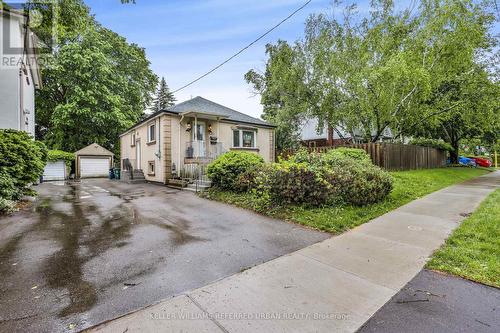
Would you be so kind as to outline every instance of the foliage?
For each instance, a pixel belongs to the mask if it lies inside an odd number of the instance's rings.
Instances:
[[[264,106],[262,118],[271,123],[277,126],[276,131],[276,144],[278,149],[293,148],[297,147],[299,139],[298,133],[300,129],[302,120],[302,115],[307,109],[308,92],[304,82],[306,73],[304,63],[298,45],[293,46],[284,41],[279,40],[276,45],[267,44],[266,49],[266,53],[269,57],[266,67],[266,71],[262,74],[255,70],[251,70],[245,74],[245,79],[248,83],[252,84],[256,93],[261,94],[261,102]]]
[[[5,198],[0,197],[0,213],[4,213],[6,214],[14,212],[16,209],[15,202],[11,200],[3,199]]]
[[[414,145],[428,147],[430,147],[447,151],[451,151],[454,149],[453,148],[450,144],[445,142],[441,139],[418,138],[413,138],[409,143],[409,144]]]
[[[304,204],[314,206],[318,206],[326,204],[331,205],[342,203],[347,203],[357,205],[365,205],[380,201],[388,195],[392,189],[392,179],[388,173],[373,165],[368,155],[362,150],[350,149],[330,150],[325,153],[310,153],[303,149],[285,161],[281,161],[259,171],[254,179],[253,191],[259,197],[269,198],[268,204]],[[265,199],[260,204],[266,204]]]
[[[209,164],[207,168],[207,175],[212,181],[213,185],[221,188],[222,189],[234,189],[239,176],[243,173],[264,163],[263,158],[257,154],[241,151],[231,151],[226,153],[225,153]]]
[[[48,153],[47,157],[47,161],[49,161],[53,162],[61,160],[65,161],[66,166],[69,168],[71,167],[71,163],[75,160],[75,154],[59,150],[49,150]]]
[[[28,187],[33,183],[35,183],[43,173],[47,156],[47,151],[43,143],[34,141],[26,132],[13,130],[0,130],[0,198],[2,201],[0,210],[8,211],[12,204],[10,201],[14,201],[20,199],[22,195],[30,192]]]
[[[167,84],[164,77],[162,77],[155,98],[153,102],[153,110],[154,112],[162,110],[165,110],[170,107],[174,105],[175,105],[176,98],[174,97],[173,93],[171,93]]]
[[[490,194],[487,198],[473,214],[464,221],[461,224],[446,241],[446,243],[436,252],[427,264],[427,268],[439,270],[500,288],[500,249],[498,242],[500,238],[500,198],[500,189]]]
[[[254,194],[250,192],[239,193],[224,191],[214,188],[203,195],[208,198],[225,202],[249,209],[253,209],[272,217],[283,219],[318,229],[334,233],[340,233],[359,225],[430,193],[451,185],[488,173],[484,170],[467,168],[441,168],[434,169],[390,172],[394,181],[391,193],[382,201],[365,206],[341,205],[314,207],[305,207],[301,205],[290,205],[284,206],[272,205],[260,210],[255,204],[256,198]]]
[[[75,160],[75,154],[59,150],[49,150],[48,152],[47,161],[52,161],[52,162],[60,160],[69,161],[71,161],[70,162]]]
[[[368,163],[372,163],[370,156],[367,154],[365,150],[361,149],[343,147],[339,147],[339,148],[329,150],[329,151],[325,153],[326,158],[327,157],[331,157],[340,156],[348,157],[357,161],[357,162]]]
[[[318,119],[318,130],[326,127],[341,128],[352,136],[362,136],[365,141],[376,141],[389,128],[396,138],[417,134],[443,139],[454,147],[461,138],[493,132],[490,128],[495,121],[491,113],[498,108],[498,85],[487,67],[495,62],[489,59],[496,42],[490,31],[494,21],[492,2],[456,1],[444,0],[434,1],[422,0],[418,7],[397,11],[392,0],[372,1],[370,11],[357,11],[356,5],[349,5],[339,14],[339,2],[335,2],[332,15],[313,15],[306,21],[305,36],[292,46],[283,41],[267,46],[268,60],[264,74],[252,69],[245,77],[260,96],[265,112],[291,122],[290,132],[301,130],[299,124],[306,118]]]
[[[16,200],[20,198],[20,193],[16,187],[13,178],[4,170],[0,170],[0,198],[8,200]]]
[[[283,161],[280,163],[275,163],[264,169],[257,175],[255,193],[260,197],[268,198],[271,203],[283,205],[284,204],[305,204],[313,206],[318,206],[324,204],[332,195],[332,187],[327,178],[326,170],[318,168],[306,163],[297,163],[289,161]]]
[[[37,114],[37,138],[44,140],[51,148],[74,151],[95,142],[111,150],[117,150],[118,135],[140,119],[146,107],[151,101],[151,94],[156,86],[157,78],[151,70],[144,50],[135,44],[130,44],[121,36],[103,27],[90,15],[88,7],[80,0],[62,0],[56,8],[59,39],[53,51],[47,58],[49,65],[41,67],[42,72],[43,86],[36,94]],[[51,37],[50,27],[40,26],[34,30],[42,39]],[[40,5],[43,15],[52,15],[51,9]]]

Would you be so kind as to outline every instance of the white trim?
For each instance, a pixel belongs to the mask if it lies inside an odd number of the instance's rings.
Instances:
[[[257,130],[245,128],[232,128],[232,132],[231,139],[232,140],[231,144],[231,148],[255,149],[258,148],[257,141]],[[251,147],[244,147],[243,144],[243,134],[244,130],[246,132],[252,132],[253,134],[253,146]],[[234,143],[234,131],[238,131],[239,133],[239,146],[235,146]]]
[[[156,140],[156,119],[155,121],[147,124],[147,143],[155,142]],[[154,137],[152,140],[151,135],[153,132]],[[154,129],[155,130],[151,131],[151,127],[153,127],[154,125]]]

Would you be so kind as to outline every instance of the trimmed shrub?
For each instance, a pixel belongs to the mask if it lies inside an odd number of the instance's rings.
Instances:
[[[330,158],[334,158],[338,156],[348,157],[362,163],[368,163],[372,164],[372,159],[371,161],[370,155],[367,154],[365,150],[354,148],[340,147],[338,148],[329,150],[323,154],[323,158],[329,159]]]
[[[408,144],[435,148],[447,151],[453,151],[453,147],[448,143],[447,143],[440,139],[419,138],[413,138]]]
[[[275,163],[268,168],[263,172],[267,172],[267,177],[265,177],[266,184],[260,182],[260,189],[265,189],[269,194],[271,201],[278,203],[295,204],[306,204],[314,206],[318,206],[326,203],[331,194],[331,185],[325,178],[325,170],[317,168],[305,163],[298,163],[286,161],[287,162]]]
[[[385,198],[392,189],[392,178],[389,173],[374,165],[364,151],[360,152],[342,151],[335,154],[335,150],[331,150],[326,153],[310,153],[305,150],[301,150],[295,155],[291,156],[289,160],[274,164],[258,173],[255,182],[257,184],[255,193],[265,197],[266,192],[271,202],[278,203],[284,203],[307,204],[315,206],[326,204],[333,204],[344,203],[356,205],[364,205],[377,202]],[[357,157],[352,158],[351,153]]]
[[[18,200],[23,194],[32,193],[29,189],[30,185],[36,182],[43,173],[47,157],[47,150],[44,144],[33,140],[26,132],[7,129],[8,130],[0,130],[0,183],[1,187],[0,196],[3,200],[2,205],[5,211],[8,211],[7,207],[11,204],[7,201]]]
[[[256,167],[253,167],[240,174],[237,178],[234,184],[234,189],[232,189],[236,192],[247,192],[251,190],[256,187],[256,178],[258,174],[262,171],[262,165],[260,165]]]
[[[0,198],[2,198],[8,200],[17,200],[21,197],[21,193],[16,187],[14,183],[14,181],[4,170],[0,170]]]
[[[209,164],[207,168],[207,174],[214,186],[228,190],[238,190],[237,182],[241,174],[245,173],[247,171],[260,166],[264,164],[264,161],[262,157],[254,153],[239,151],[233,151],[225,153]]]

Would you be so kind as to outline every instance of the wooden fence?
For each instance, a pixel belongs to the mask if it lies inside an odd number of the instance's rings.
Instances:
[[[304,147],[311,152],[324,152],[328,150],[343,147],[363,149],[369,154],[374,164],[388,170],[402,170],[423,169],[443,167],[446,166],[447,158],[447,152],[436,148],[402,144],[386,143],[367,143],[363,144],[353,144],[332,146],[314,147]],[[287,150],[280,154],[286,158],[295,151]]]

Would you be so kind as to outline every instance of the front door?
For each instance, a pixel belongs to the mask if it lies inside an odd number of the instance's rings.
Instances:
[[[137,140],[136,143],[135,148],[136,146],[136,162],[135,169],[141,170],[141,144],[140,140]]]
[[[192,138],[194,149],[194,153],[196,157],[205,157],[205,123],[203,122],[199,122],[198,120],[195,131],[192,131]]]

